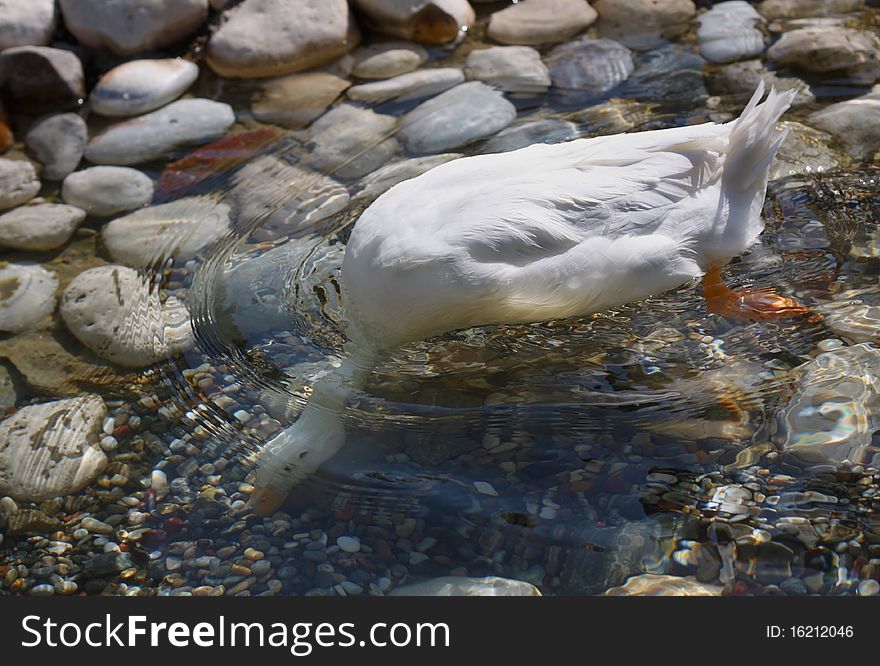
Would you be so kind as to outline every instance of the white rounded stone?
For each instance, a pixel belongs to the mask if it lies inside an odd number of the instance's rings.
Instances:
[[[527,46],[505,46],[476,50],[469,54],[466,63],[467,69],[471,78],[476,79],[510,93],[531,94],[545,93],[551,82],[549,71],[542,61],[539,51]]]
[[[54,33],[57,19],[55,4],[55,0],[0,0],[0,50],[17,46],[35,45],[44,46],[49,44]]]
[[[663,41],[677,36],[687,31],[691,20],[696,15],[696,6],[692,0],[596,0],[592,3],[599,15],[598,28],[602,36],[617,40],[629,48],[644,50],[653,48],[663,43]]]
[[[101,422],[106,412],[106,406],[100,396],[91,395],[22,407],[0,423],[0,495],[7,495],[21,501],[39,501],[77,493],[85,486],[95,480],[107,465],[107,457],[96,444]]]
[[[199,69],[195,63],[179,58],[174,59],[135,60],[116,67],[104,74],[90,93],[89,100],[92,111],[103,116],[122,117],[143,114],[161,107],[180,97],[198,79]]]
[[[41,174],[45,179],[55,181],[62,180],[77,168],[82,158],[88,138],[88,131],[85,121],[75,113],[63,113],[47,117],[37,122],[27,133],[26,142],[28,149],[43,166]]]
[[[48,251],[62,246],[68,241],[85,217],[85,210],[69,205],[48,203],[22,206],[0,216],[0,245],[14,249],[26,251]]]
[[[372,103],[381,103],[392,99],[401,102],[430,97],[461,83],[465,80],[463,72],[456,67],[446,68],[422,69],[387,79],[354,86],[348,89],[347,96],[356,101]]]
[[[21,160],[15,160],[0,158],[0,210],[11,208],[25,203],[34,197],[39,191],[41,186],[36,171],[31,163]]]
[[[560,42],[568,40],[594,23],[598,15],[595,9],[585,0],[522,0],[491,15],[487,35],[496,42],[512,45],[529,45]]]
[[[0,263],[0,331],[13,332],[21,332],[27,330],[54,311],[56,299],[55,294],[59,283],[55,274],[35,264],[27,263]]]
[[[399,41],[390,41],[373,44],[359,48],[353,52],[354,62],[352,74],[362,79],[380,79],[393,77],[413,71],[423,64],[427,59],[428,55],[423,47],[415,43]]]
[[[153,181],[144,173],[130,167],[96,166],[72,173],[64,179],[62,186],[62,196],[65,202],[83,209],[90,215],[99,216],[107,216],[135,209],[149,204],[153,197],[154,187]]]
[[[170,297],[164,304],[160,302],[157,285],[151,283],[151,279],[128,267],[113,265],[106,265],[86,270],[73,279],[62,294],[60,312],[68,328],[79,341],[105,359],[124,367],[144,367],[192,346],[193,336],[188,312],[182,304]]]

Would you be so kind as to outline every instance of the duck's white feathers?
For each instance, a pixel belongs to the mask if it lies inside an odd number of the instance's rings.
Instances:
[[[699,276],[709,263],[723,263],[747,249],[762,231],[760,212],[766,188],[767,168],[785,136],[774,125],[791,101],[791,94],[771,91],[765,103],[757,104],[764,91],[761,86],[738,120],[723,125],[711,124],[578,140],[563,144],[535,145],[512,152],[458,159],[400,184],[381,196],[357,221],[347,248],[342,272],[360,334],[415,338],[478,324],[528,322],[589,313],[671,289]]]

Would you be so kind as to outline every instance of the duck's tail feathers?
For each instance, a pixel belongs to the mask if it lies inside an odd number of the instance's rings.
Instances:
[[[738,191],[747,195],[760,194],[762,198],[766,187],[766,179],[769,166],[786,138],[786,131],[776,131],[776,123],[790,106],[796,94],[795,90],[781,91],[771,88],[765,101],[759,104],[765,90],[763,81],[761,81],[751,99],[738,119],[732,122],[724,171],[725,183],[729,190]]]

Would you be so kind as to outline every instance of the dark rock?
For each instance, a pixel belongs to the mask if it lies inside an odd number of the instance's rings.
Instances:
[[[78,106],[86,94],[82,64],[77,56],[70,51],[40,46],[24,46],[7,49],[0,54],[0,86],[5,88],[10,99],[17,108],[29,111],[59,110]]]

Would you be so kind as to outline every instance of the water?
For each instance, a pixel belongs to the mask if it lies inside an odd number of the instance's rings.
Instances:
[[[281,134],[260,136],[246,162],[163,192],[161,201],[199,193],[234,206],[232,231],[199,257],[151,267],[151,279],[188,305],[197,346],[141,373],[137,386],[106,388],[107,399],[146,400],[158,410],[144,456],[173,483],[167,498],[139,490],[150,534],[122,538],[152,563],[138,584],[163,594],[220,584],[220,574],[168,570],[169,552],[217,553],[226,544],[258,543],[273,551],[273,572],[295,567],[296,574],[280,577],[284,594],[330,593],[337,573],[366,586],[459,573],[506,576],[532,582],[546,594],[599,594],[642,572],[693,575],[737,593],[770,594],[799,585],[824,594],[852,593],[861,578],[875,576],[876,416],[878,387],[872,307],[879,306],[877,201],[879,172],[871,167],[780,179],[771,185],[764,210],[767,226],[759,244],[725,271],[733,287],[772,288],[811,307],[822,316],[772,322],[745,322],[710,314],[695,284],[593,316],[518,326],[491,326],[453,332],[388,352],[348,401],[342,416],[347,437],[343,449],[291,493],[278,514],[265,521],[243,508],[241,489],[264,442],[296,419],[316,382],[344,355],[346,299],[339,272],[347,237],[358,216],[377,195],[363,178],[328,182],[321,173],[293,179],[311,151],[307,138]],[[617,89],[572,105],[570,92],[518,101],[520,118],[574,122],[578,136],[661,128],[725,117],[739,109],[709,105],[697,62],[674,46],[637,56],[636,74]],[[302,555],[322,535],[332,549],[335,535],[357,534],[365,548],[352,559],[328,552],[335,569]],[[813,88],[821,102],[865,92],[842,85]],[[220,98],[235,99],[234,85],[203,78],[200,85]],[[856,359],[816,358],[861,344],[866,351]],[[385,104],[376,110],[397,115],[414,106]],[[480,153],[485,141],[463,151]]]

